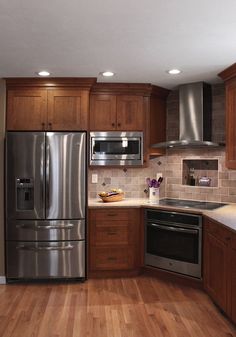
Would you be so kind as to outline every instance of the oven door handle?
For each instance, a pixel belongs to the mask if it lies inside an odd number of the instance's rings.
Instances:
[[[196,235],[198,234],[198,230],[191,229],[179,228],[180,227],[165,226],[152,223],[149,225],[152,226],[162,229],[169,231],[178,232],[186,233],[190,234],[194,234]]]

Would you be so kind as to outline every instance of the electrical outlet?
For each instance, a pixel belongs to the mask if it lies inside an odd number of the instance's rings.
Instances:
[[[164,177],[163,176],[161,172],[157,172],[159,173],[156,173],[156,179],[157,181],[160,177]]]
[[[98,184],[98,174],[92,174],[92,183],[96,184],[97,182]]]

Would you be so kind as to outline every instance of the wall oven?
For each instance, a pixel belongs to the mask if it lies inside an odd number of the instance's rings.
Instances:
[[[135,165],[143,165],[143,132],[124,132],[112,131],[110,132],[90,132],[90,165],[100,166],[109,165],[122,165],[126,166]]]
[[[158,210],[147,210],[145,212],[145,264],[167,270],[187,275],[198,278],[201,278],[202,245],[202,216],[200,215]]]

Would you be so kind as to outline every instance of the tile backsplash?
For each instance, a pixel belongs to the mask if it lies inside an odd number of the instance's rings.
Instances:
[[[131,197],[135,198],[146,197],[144,191],[147,186],[145,180],[147,177],[156,178],[156,173],[162,172],[164,179],[160,189],[160,196],[165,197],[187,199],[211,201],[224,202],[236,202],[236,170],[228,170],[225,166],[225,148],[203,148],[201,149],[168,149],[166,155],[150,160],[148,168],[129,168],[125,170],[122,168],[90,168],[88,173],[89,191],[89,198],[95,198],[102,191],[107,191],[112,188],[122,188],[125,192],[127,198]],[[210,187],[190,186],[182,185],[182,165],[183,159],[214,159],[218,161],[218,170],[217,175],[218,183],[218,187]],[[212,85],[213,98],[212,127],[213,132],[212,136],[212,140],[216,142],[223,142],[225,139],[225,133],[224,129],[225,121],[225,108],[224,84]],[[178,123],[178,91],[172,91],[167,100],[167,140],[173,140],[178,139],[179,134]],[[98,173],[98,184],[92,184],[92,173]]]
[[[166,197],[175,198],[201,200],[206,201],[229,202],[236,202],[236,171],[232,170],[228,170],[225,166],[225,149],[214,149],[206,148],[204,149],[168,150],[168,153],[166,157],[166,169],[164,170],[165,182],[165,193]],[[210,187],[192,186],[182,185],[182,173],[181,166],[182,160],[187,158],[206,159],[218,159],[218,187]]]
[[[148,168],[129,168],[125,169],[121,168],[90,168],[88,173],[89,189],[89,197],[93,198],[97,197],[98,193],[102,191],[108,191],[112,188],[121,188],[125,193],[125,197],[130,198],[139,198],[148,197],[144,191],[147,187],[145,180],[148,177],[152,178],[156,178],[156,174],[160,172],[164,174],[163,170],[165,166],[166,157],[162,157],[155,160],[151,160]],[[93,173],[96,173],[98,176],[98,184],[91,184]],[[160,196],[164,198],[165,192],[164,181],[160,188]]]

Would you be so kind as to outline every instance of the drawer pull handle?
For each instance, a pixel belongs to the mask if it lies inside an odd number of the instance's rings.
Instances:
[[[110,213],[106,215],[110,216],[117,216],[117,214],[115,213]]]
[[[16,249],[22,250],[33,251],[49,251],[56,250],[60,251],[65,250],[71,250],[75,247],[74,246],[69,244],[70,245],[62,246],[27,246],[21,245],[16,247]]]
[[[108,257],[108,259],[106,260],[112,261],[116,261],[118,259],[115,257]]]
[[[31,229],[36,231],[39,230],[43,230],[60,229],[58,230],[65,229],[72,229],[74,226],[74,224],[56,225],[46,225],[24,224],[25,223],[16,225],[16,228],[23,229]]]
[[[225,241],[230,241],[232,239],[229,237],[224,238],[227,240]]]
[[[108,232],[108,235],[116,235],[118,233],[116,232]]]

